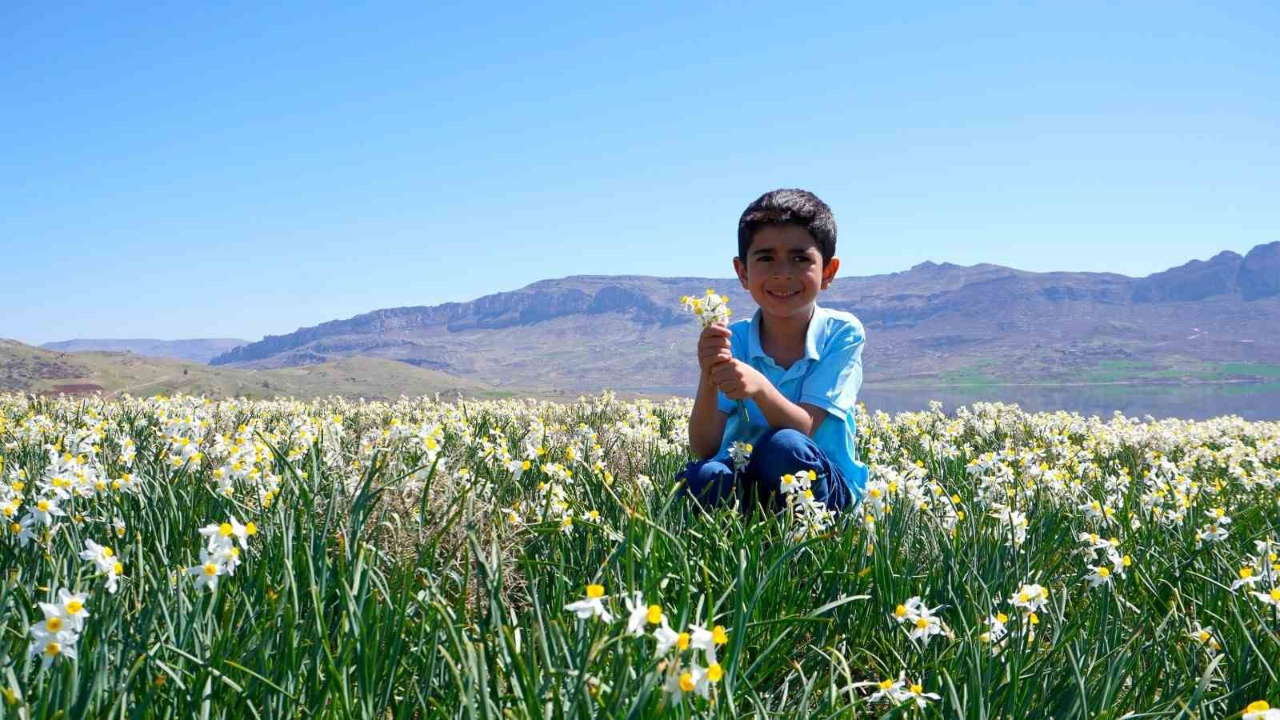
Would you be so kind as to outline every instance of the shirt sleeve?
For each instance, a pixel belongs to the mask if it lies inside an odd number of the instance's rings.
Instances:
[[[810,404],[825,410],[842,421],[852,414],[862,382],[862,352],[865,342],[865,334],[860,324],[855,321],[845,323],[830,336],[823,349],[821,357],[804,382],[799,402]]]
[[[718,401],[718,407],[719,411],[727,415],[731,415],[736,412],[737,406],[735,401],[728,399],[724,393],[717,391]]]

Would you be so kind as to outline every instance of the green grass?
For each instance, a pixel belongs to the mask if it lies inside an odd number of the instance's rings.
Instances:
[[[1104,360],[1099,362],[1097,369],[1086,371],[1080,375],[1081,382],[1094,383],[1102,383],[1176,380],[1188,378],[1200,381],[1212,381],[1225,379],[1227,374],[1210,366],[1162,368],[1146,363],[1124,360]]]
[[[1269,378],[1280,378],[1280,365],[1243,363],[1225,363],[1218,366],[1222,374],[1230,376],[1243,376]]]
[[[605,395],[570,405],[497,401],[444,405],[422,399],[360,404],[329,398],[305,404],[177,399],[104,403],[0,396],[0,437],[7,487],[23,471],[23,514],[38,501],[51,460],[45,443],[85,454],[85,466],[117,479],[126,471],[120,443],[134,440],[139,492],[111,491],[67,500],[56,533],[27,545],[0,535],[0,684],[15,700],[0,700],[0,718],[110,717],[541,718],[636,717],[892,717],[1229,718],[1255,699],[1280,704],[1280,617],[1248,592],[1228,589],[1260,539],[1280,536],[1280,482],[1280,424],[1223,422],[1132,425],[979,408],[963,418],[923,412],[879,420],[859,415],[859,443],[887,508],[867,502],[822,533],[796,540],[790,515],[694,510],[673,479],[686,460],[687,401],[622,403]],[[656,659],[654,637],[627,635],[624,597],[633,591],[662,610],[674,628],[723,625],[729,641],[717,649],[723,677],[709,693],[676,701],[662,689],[671,670],[707,660],[702,650],[673,650]],[[88,592],[88,617],[75,661],[60,660],[47,670],[27,650],[40,606],[62,587]],[[201,527],[232,516],[258,524],[238,569],[212,593],[197,589],[185,569],[200,564]],[[1111,587],[1089,588],[1092,555],[1076,537],[1091,530],[1115,539],[1132,563]],[[869,702],[870,683],[900,674],[941,696],[922,712]],[[935,611],[950,633],[918,645],[893,618],[894,608],[915,595]],[[116,595],[78,554],[87,538],[112,545],[126,572]],[[258,443],[257,476],[234,480],[223,495],[214,476],[230,447]],[[580,620],[565,609],[593,583],[603,584],[615,621]],[[1035,632],[1009,598],[1031,581],[1050,589]],[[981,637],[989,614],[1007,612],[1013,633],[998,656]],[[1232,518],[1226,540],[1197,544],[1196,535],[1216,506]],[[996,518],[996,501],[1026,513],[1025,540],[1018,544]],[[1150,501],[1174,510],[1174,487],[1187,499],[1187,523],[1167,523],[1149,513]],[[172,463],[173,436],[187,437],[206,454],[203,464]],[[1212,625],[1222,651],[1215,655],[1188,634],[1195,624]],[[1081,507],[1094,499],[1110,507],[1114,523],[1090,520]],[[575,521],[566,533],[551,488],[558,487]],[[517,479],[506,465],[506,456],[534,458]],[[280,477],[280,496],[261,502],[270,477]],[[969,469],[980,456],[993,466],[987,471]],[[553,463],[573,470],[569,484]],[[112,518],[128,528],[117,538]]]
[[[998,379],[988,374],[987,370],[996,365],[996,361],[982,361],[959,369],[941,372],[938,377],[941,385],[974,388],[986,388],[999,382]]]

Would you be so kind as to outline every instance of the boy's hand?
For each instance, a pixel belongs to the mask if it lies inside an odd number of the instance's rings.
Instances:
[[[727,327],[719,324],[712,324],[703,330],[699,336],[698,349],[698,360],[703,376],[710,378],[712,369],[716,364],[732,360],[732,354],[730,341],[731,333]]]
[[[762,374],[748,364],[735,359],[717,364],[711,369],[711,380],[726,397],[732,400],[744,400],[750,398],[754,398],[768,386],[769,382]]]

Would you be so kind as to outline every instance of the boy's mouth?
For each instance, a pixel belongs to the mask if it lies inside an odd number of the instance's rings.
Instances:
[[[771,297],[778,299],[788,299],[798,294],[799,290],[787,291],[782,291],[766,290],[766,293]]]

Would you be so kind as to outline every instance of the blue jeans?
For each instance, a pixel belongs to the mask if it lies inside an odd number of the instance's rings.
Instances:
[[[803,470],[812,471],[817,475],[811,486],[815,499],[835,510],[841,510],[850,504],[851,495],[840,468],[832,464],[823,450],[816,445],[810,437],[796,430],[784,428],[768,430],[755,444],[746,468],[738,474],[738,487],[734,488],[734,472],[731,459],[726,454],[688,463],[677,479],[686,481],[683,492],[694,498],[704,507],[712,507],[728,501],[736,495],[748,500],[755,498],[767,507],[779,508],[786,504],[780,493],[781,476]]]

